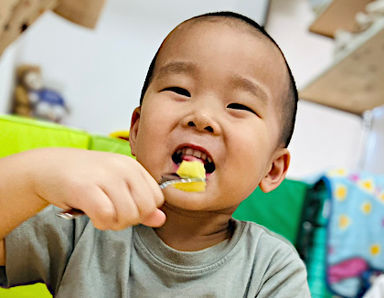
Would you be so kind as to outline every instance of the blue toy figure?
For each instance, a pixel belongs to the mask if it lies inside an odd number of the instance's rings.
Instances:
[[[47,120],[59,123],[68,112],[68,108],[66,107],[65,102],[62,96],[57,92],[53,90],[45,88],[32,92],[31,97],[32,101],[34,105],[34,115],[38,118]],[[32,98],[36,98],[35,102]]]
[[[70,112],[63,98],[57,91],[43,87],[43,83],[40,68],[36,67],[32,67],[24,73],[22,80],[24,85],[27,89],[28,97],[32,107],[32,115],[37,118],[54,122],[60,123],[65,116]]]

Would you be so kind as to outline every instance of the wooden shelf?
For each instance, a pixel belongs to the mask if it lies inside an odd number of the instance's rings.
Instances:
[[[365,111],[384,104],[384,19],[375,23],[365,32],[355,37],[344,51],[335,59],[335,63],[302,89],[299,93],[300,98],[306,100],[360,115]]]
[[[356,32],[358,29],[357,25],[355,21],[355,14],[361,11],[365,11],[365,7],[368,3],[374,0],[333,0],[324,10],[310,26],[309,29],[311,32],[323,35],[329,37],[333,38],[335,33],[339,29],[341,29],[352,32]]]

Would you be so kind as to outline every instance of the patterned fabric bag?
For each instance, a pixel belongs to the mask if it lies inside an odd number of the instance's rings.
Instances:
[[[384,272],[384,175],[373,175],[365,172],[357,173],[347,173],[344,169],[331,172],[323,178],[327,185],[330,197],[331,210],[328,225],[327,258],[327,283],[332,292],[343,297],[361,297],[366,290],[370,287],[370,283],[374,276]]]

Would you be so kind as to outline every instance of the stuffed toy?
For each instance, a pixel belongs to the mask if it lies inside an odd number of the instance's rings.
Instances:
[[[25,79],[27,74],[31,72],[36,72],[40,73],[40,68],[36,66],[28,65],[19,66],[16,70],[16,85],[13,98],[12,111],[10,111],[14,114],[27,117],[33,117],[33,108],[32,103],[29,97],[30,83]]]
[[[54,90],[44,87],[41,74],[41,70],[38,66],[30,65],[22,65],[17,68],[17,85],[15,89],[15,93],[13,105],[13,113],[21,116],[34,117],[44,120],[60,123],[65,116],[70,112],[62,96]]]

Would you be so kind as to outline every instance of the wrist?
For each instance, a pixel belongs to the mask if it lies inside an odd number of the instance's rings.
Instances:
[[[33,200],[33,202],[29,202],[36,206],[36,208],[40,210],[44,208],[50,204],[44,197],[41,191],[41,182],[43,179],[41,173],[44,172],[44,162],[43,158],[46,154],[44,149],[35,149],[29,151],[23,152],[20,157],[23,159],[21,164],[25,165],[21,170],[18,176],[22,181],[19,182],[24,184],[23,186],[25,193],[31,195],[30,200]]]

